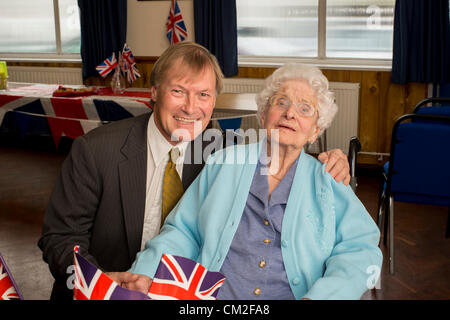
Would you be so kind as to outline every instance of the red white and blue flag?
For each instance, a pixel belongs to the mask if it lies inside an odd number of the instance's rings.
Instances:
[[[156,272],[148,294],[152,299],[165,300],[216,300],[219,288],[223,285],[225,278],[220,272],[213,272],[209,271],[202,265],[192,260],[183,257],[164,254],[161,260]]]
[[[135,62],[134,56],[131,51],[127,44],[125,42],[122,52],[122,57],[126,65],[130,66],[136,63]]]
[[[122,287],[80,255],[79,251],[74,251],[75,278],[73,292],[74,296],[74,300],[147,300],[151,299],[160,300],[174,299],[183,300],[211,300],[216,299],[217,294],[225,279],[221,273],[209,271],[201,265],[192,260],[177,256],[167,255],[163,255],[155,275],[151,286],[147,295],[137,291],[127,289]]]
[[[10,272],[7,267],[5,262],[3,258],[0,253],[0,300],[21,300],[23,299],[16,285]]]
[[[126,43],[125,42],[122,52],[122,71],[127,75],[127,79],[130,84],[140,77],[140,75],[136,66],[135,60],[133,55],[130,49]]]
[[[96,67],[96,69],[103,78],[105,78],[111,71],[115,69],[118,64],[114,51],[111,56],[103,61],[103,62]]]
[[[186,39],[188,35],[187,32],[186,26],[183,19],[180,9],[176,0],[172,0],[171,6],[168,18],[166,23],[167,29],[167,33],[166,35],[171,45],[182,41]]]
[[[74,250],[75,280],[74,282],[73,295],[74,300],[147,300],[150,298],[141,292],[126,289],[122,287],[93,265],[90,262],[80,255],[78,246],[76,246]]]
[[[130,67],[128,68],[127,73],[127,79],[130,84],[138,78],[140,77],[140,75],[136,66],[136,64],[134,64]]]

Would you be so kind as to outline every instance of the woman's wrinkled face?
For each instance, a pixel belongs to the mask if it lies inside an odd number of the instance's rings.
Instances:
[[[267,131],[268,140],[272,142],[277,142],[282,147],[288,147],[296,149],[301,149],[307,142],[311,143],[315,141],[321,129],[317,126],[318,114],[318,100],[315,93],[309,84],[304,80],[287,80],[281,85],[279,89],[269,100],[269,105],[265,112],[261,117],[261,123]]]

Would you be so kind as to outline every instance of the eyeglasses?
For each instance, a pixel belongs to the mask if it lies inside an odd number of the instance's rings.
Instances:
[[[291,101],[285,96],[277,94],[275,94],[275,95],[271,97],[270,104],[275,106],[281,109],[288,109],[292,104],[296,107],[295,109],[300,116],[307,117],[313,117],[316,111],[316,108],[306,102],[294,103]]]

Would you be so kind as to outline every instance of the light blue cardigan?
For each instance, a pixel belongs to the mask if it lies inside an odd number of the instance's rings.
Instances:
[[[359,299],[367,289],[374,271],[381,269],[382,255],[378,245],[380,234],[376,225],[362,204],[349,187],[335,181],[329,174],[324,172],[324,165],[302,151],[299,160],[283,220],[281,238],[283,259],[288,279],[295,298],[326,299]],[[153,277],[163,253],[183,256],[197,261],[212,271],[219,271],[226,256],[241,218],[246,202],[259,155],[259,149],[266,144],[261,142],[257,144],[232,146],[217,152],[209,158],[205,167],[167,218],[160,234],[146,243],[146,249],[138,254],[130,272]]]

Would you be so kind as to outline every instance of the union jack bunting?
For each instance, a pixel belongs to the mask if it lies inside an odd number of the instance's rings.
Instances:
[[[170,43],[170,44],[174,44],[184,40],[188,37],[187,31],[180,9],[176,0],[172,0],[171,6],[168,18],[166,23],[167,29],[167,33],[166,35]]]
[[[0,253],[0,300],[21,300],[23,299],[14,281],[10,272],[9,271],[3,258]]]
[[[106,59],[95,68],[104,79],[118,64],[116,57],[114,51],[110,57]]]
[[[141,292],[125,289],[115,282],[104,273],[93,265],[76,251],[74,249],[75,281],[74,280],[73,296],[74,300],[149,300],[150,298]]]
[[[152,299],[167,300],[216,300],[219,289],[225,280],[225,278],[221,273],[209,271],[200,264],[192,260],[182,257],[164,254],[161,260],[156,272],[148,294]]]

